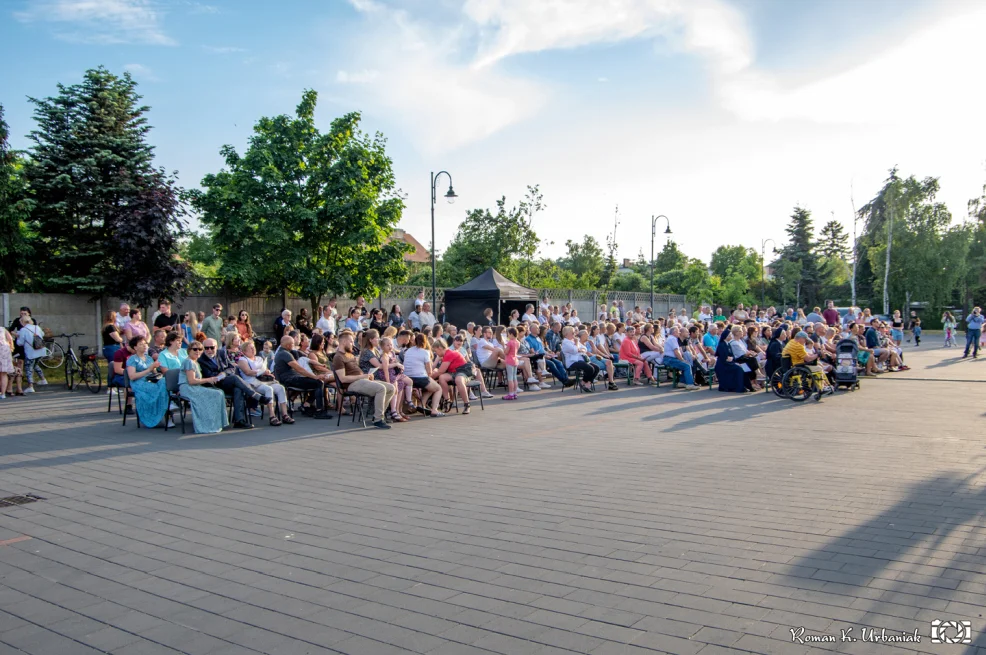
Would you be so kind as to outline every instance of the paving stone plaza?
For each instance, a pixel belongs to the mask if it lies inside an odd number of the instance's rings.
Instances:
[[[0,400],[0,496],[34,493],[45,500],[0,510],[0,653],[40,655],[253,654],[604,655],[755,653],[777,654],[923,652],[986,655],[986,437],[986,358],[962,360],[933,337],[905,353],[910,371],[863,380],[861,390],[798,404],[763,393],[743,395],[635,387],[586,395],[556,389],[522,394],[517,402],[490,401],[467,416],[413,420],[386,432],[302,418],[294,425],[202,436],[120,426],[120,414],[106,412],[107,396],[50,389],[33,397]],[[969,643],[932,643],[963,638],[969,620]]]

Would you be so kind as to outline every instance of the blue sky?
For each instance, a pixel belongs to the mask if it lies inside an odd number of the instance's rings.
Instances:
[[[515,203],[529,184],[540,183],[548,209],[535,220],[548,256],[562,255],[565,241],[589,233],[602,242],[620,205],[620,256],[649,250],[650,214],[669,215],[675,239],[688,254],[706,259],[721,242],[758,247],[764,237],[781,241],[791,207],[800,202],[813,211],[818,227],[834,215],[852,231],[851,186],[858,206],[871,197],[894,164],[905,174],[941,176],[942,196],[958,221],[964,218],[966,200],[979,194],[986,179],[986,138],[981,117],[986,46],[986,6],[974,1],[881,0],[818,2],[743,0],[283,0],[7,0],[0,4],[0,57],[15,64],[0,72],[0,102],[5,106],[15,147],[27,147],[33,112],[25,97],[52,95],[57,83],[74,84],[89,67],[132,72],[148,105],[158,162],[191,187],[222,165],[218,149],[228,142],[242,151],[257,117],[292,112],[306,87],[320,91],[320,123],[351,110],[363,111],[365,129],[386,134],[400,185],[408,199],[402,226],[427,244],[430,237],[428,171],[449,169],[460,199],[437,207],[438,248],[445,247],[468,207],[491,207],[501,194]]]

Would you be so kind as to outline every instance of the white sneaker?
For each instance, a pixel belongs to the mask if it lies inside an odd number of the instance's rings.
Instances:
[[[179,410],[179,407],[173,402],[172,401],[169,405],[169,411],[175,411]]]
[[[6,394],[0,394],[0,399],[6,399]]]
[[[516,389],[514,393],[520,393],[524,392],[524,390],[521,385],[518,384]]]
[[[24,394],[28,394],[35,393],[35,390],[31,387],[27,387],[29,388],[25,388],[23,392]]]
[[[481,394],[484,399],[488,399],[495,398],[493,394],[487,391],[485,391]]]
[[[685,385],[684,389],[689,390],[697,390],[701,388],[700,386],[692,384],[693,385]]]
[[[167,426],[168,429],[174,428],[176,427],[175,423],[171,420],[169,419]]]
[[[476,395],[471,391],[469,391],[468,396],[468,397],[470,401],[474,401],[478,399]]]
[[[528,384],[538,384],[539,382],[537,378],[532,376],[533,377],[528,378],[527,381]]]
[[[44,386],[48,385],[48,381],[42,376],[37,380],[36,380],[35,384],[40,386]]]
[[[551,384],[546,382],[542,382],[539,386],[542,390],[553,388]]]

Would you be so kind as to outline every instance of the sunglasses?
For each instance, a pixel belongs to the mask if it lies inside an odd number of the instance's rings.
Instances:
[[[192,352],[199,352],[203,350],[203,348],[199,347],[195,347],[193,348],[189,348],[189,351]]]
[[[210,347],[204,347],[205,350],[214,350],[217,348],[214,346]]]

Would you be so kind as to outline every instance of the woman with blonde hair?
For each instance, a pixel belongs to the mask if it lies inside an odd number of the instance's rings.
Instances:
[[[198,338],[197,335],[199,332],[199,324],[195,312],[190,311],[185,313],[181,326],[182,332],[182,348],[186,349],[190,343]]]

